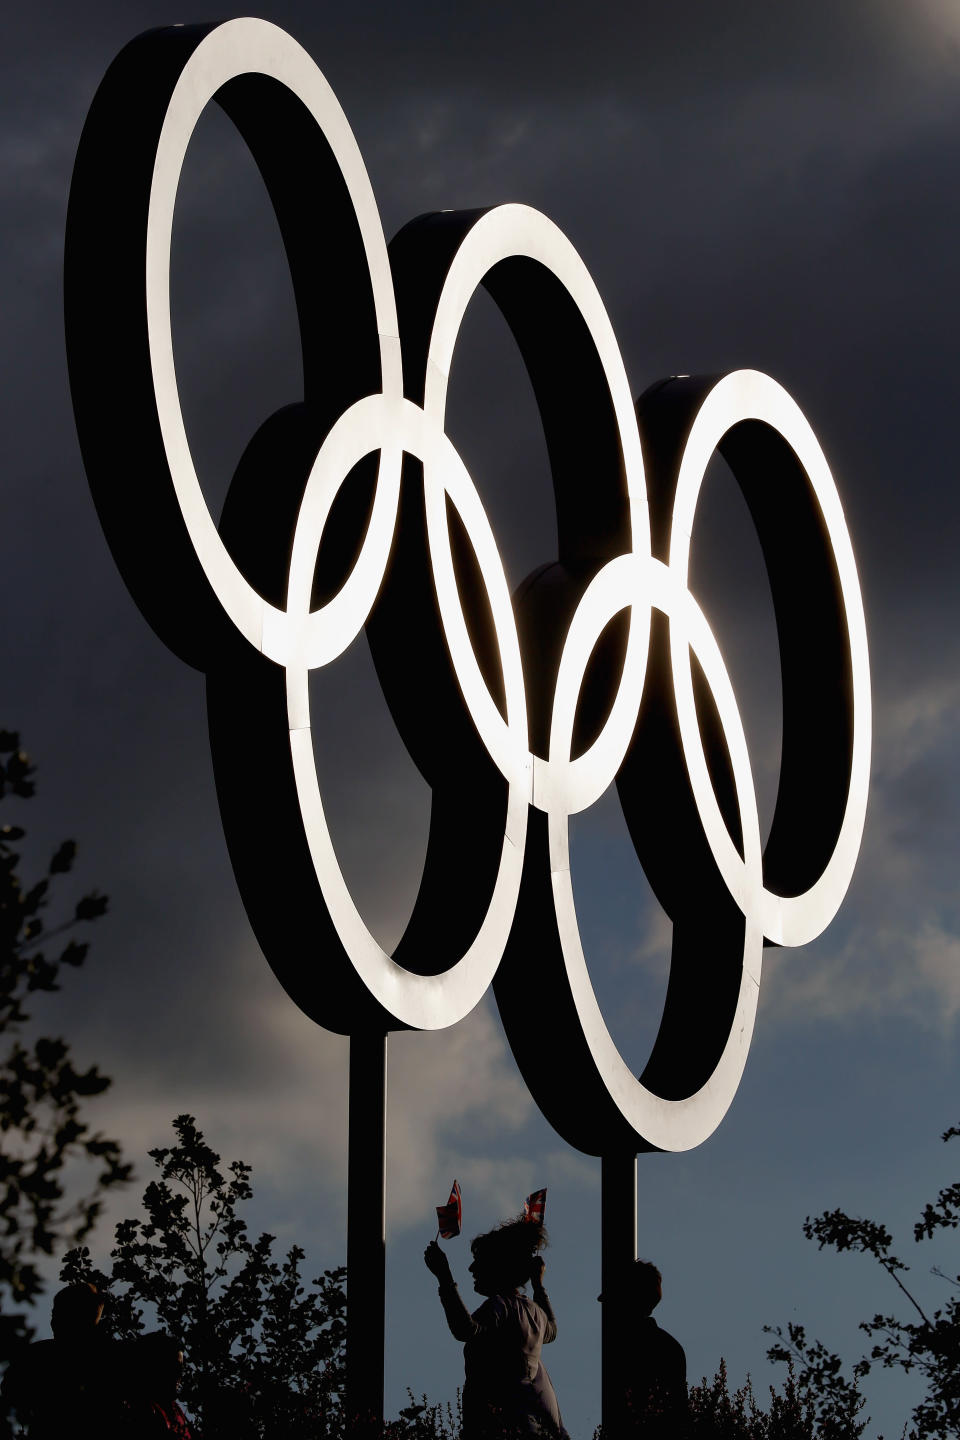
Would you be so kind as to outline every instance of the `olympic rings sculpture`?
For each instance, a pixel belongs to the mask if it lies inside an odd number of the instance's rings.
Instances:
[[[67,224],[66,313],[71,384],[86,468],[108,538],[131,592],[157,632],[184,660],[207,671],[211,737],[225,829],[244,901],[267,957],[294,1000],[329,1029],[443,1028],[463,1018],[492,984],[518,1062],[542,1110],[568,1141],[591,1153],[691,1148],[713,1132],[739,1086],[754,1023],[764,943],[798,946],[820,934],[835,914],[852,876],[863,828],[870,764],[870,685],[865,620],[852,549],[830,468],[804,415],[777,382],[755,371],[661,382],[635,404],[615,337],[594,282],[567,238],[544,216],[521,205],[421,217],[386,245],[370,182],[344,113],[312,59],[280,28],[246,19],[147,33],[118,55],[92,104],[77,159]],[[284,237],[300,316],[305,399],[262,425],[241,462],[218,530],[200,488],[180,410],[170,322],[169,269],[175,196],[190,136],[211,98],[230,114],[260,167]],[[400,733],[434,791],[424,880],[406,933],[390,956],[365,925],[343,878],[325,816],[313,754],[308,674],[336,660],[364,627]],[[478,491],[444,429],[448,380],[465,308],[484,284],[508,320],[530,373],[543,420],[556,490],[560,557],[511,593]],[[580,941],[570,873],[568,817],[592,805],[615,779],[639,858],[675,926],[670,978],[659,1038],[639,1080],[618,1052],[599,1008]],[[768,562],[783,663],[783,752],[777,810],[765,850],[742,720],[721,652],[687,582],[691,540],[705,468],[719,448],[749,503]],[[256,795],[248,781],[251,735],[260,737]],[[546,1022],[530,1036],[531,1006]]]

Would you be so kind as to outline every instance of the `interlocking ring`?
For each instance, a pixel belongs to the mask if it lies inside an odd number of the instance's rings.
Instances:
[[[344,114],[313,60],[279,28],[250,19],[149,33],[126,47],[106,75],[87,120],[75,170],[68,223],[66,302],[71,384],[85,464],[107,535],[131,591],[161,639],[208,674],[211,734],[225,829],[245,903],[268,959],[296,1002],[330,1029],[439,1028],[461,1020],[493,982],[511,1045],[537,1101],[560,1132],[585,1151],[691,1148],[713,1132],[738,1087],[753,1029],[764,943],[797,946],[820,934],[838,909],[853,872],[863,827],[870,761],[870,683],[864,614],[852,550],[835,486],[815,435],[787,392],[759,372],[663,382],[640,399],[637,414],[616,339],[593,280],[568,240],[546,217],[521,205],[421,217],[386,246],[369,179]],[[233,118],[265,177],[290,261],[304,352],[305,402],[271,417],[250,442],[217,529],[199,485],[180,409],[170,324],[169,271],[174,201],[188,143],[211,98]],[[313,753],[308,674],[336,660],[364,628],[399,730],[434,792],[424,880],[405,935],[392,956],[371,935],[342,877],[324,812]],[[484,284],[508,320],[534,382],[555,480],[560,556],[512,594],[475,484],[444,430],[447,384],[465,309]],[[765,851],[743,724],[721,652],[688,584],[688,560],[700,486],[715,449],[725,454],[750,506],[768,562],[783,660],[784,740],[778,805]],[[671,975],[659,1038],[639,1080],[620,1055],[600,1011],[581,945],[569,872],[568,817],[591,806],[615,779],[640,859],[675,926]],[[257,793],[246,783],[251,734],[259,737]],[[532,1006],[545,1020],[530,1034]]]

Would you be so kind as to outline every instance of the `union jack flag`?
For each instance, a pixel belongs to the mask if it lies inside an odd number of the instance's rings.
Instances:
[[[455,1178],[448,1201],[445,1205],[436,1207],[440,1236],[444,1239],[456,1237],[461,1233],[462,1225],[462,1201],[461,1190],[458,1182]]]
[[[546,1187],[531,1193],[525,1200],[523,1217],[525,1221],[543,1224],[545,1213]]]

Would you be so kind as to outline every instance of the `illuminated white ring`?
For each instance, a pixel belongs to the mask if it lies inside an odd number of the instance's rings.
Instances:
[[[794,451],[804,471],[824,521],[840,586],[850,654],[853,730],[848,792],[844,815],[834,849],[818,880],[797,897],[783,897],[763,888],[760,898],[760,921],[768,941],[795,948],[819,936],[837,913],[852,878],[864,825],[871,754],[870,678],[865,618],[853,551],[835,484],[817,438],[798,405],[776,381],[758,371],[744,370],[725,375],[708,394],[693,423],[681,459],[671,529],[670,564],[678,585],[687,586],[691,538],[696,506],[708,462],[725,434],[738,423],[757,419],[774,429]],[[684,753],[702,824],[717,867],[739,905],[742,892],[753,896],[753,880],[723,821],[710,778],[696,718],[689,653],[682,643],[672,643],[672,669]]]
[[[198,480],[181,411],[173,350],[170,302],[170,257],[175,200],[187,148],[203,109],[228,82],[245,75],[269,76],[297,97],[315,121],[337,161],[355,212],[368,267],[376,316],[384,395],[401,399],[402,384],[395,297],[379,212],[359,149],[339,102],[315,62],[286,32],[267,22],[247,18],[225,22],[206,34],[185,64],[170,98],[156,150],[146,231],[146,310],[152,378],[164,450],[184,523],[208,582],[224,612],[249,643],[284,664],[298,654],[310,636],[331,628],[318,618],[294,637],[288,637],[285,612],[267,602],[249,583],[231,557],[210,514]],[[382,522],[398,487],[399,451],[389,446],[383,459],[375,512]],[[338,602],[338,617],[346,609],[363,609],[371,566],[369,556]],[[379,522],[367,537],[374,547],[387,527]],[[317,651],[322,654],[325,636],[316,640]]]
[[[286,661],[287,695],[292,760],[303,822],[317,880],[334,925],[354,968],[374,999],[402,1025],[423,1030],[450,1026],[469,1012],[484,995],[500,962],[514,917],[521,879],[530,796],[530,772],[522,666],[507,584],[488,522],[466,469],[447,436],[413,403],[374,395],[354,404],[334,426],[320,450],[307,483],[296,526],[288,591],[288,635],[306,634],[314,566],[325,523],[339,487],[357,462],[380,447],[394,446],[423,462],[424,469],[454,502],[477,556],[497,628],[508,718],[493,758],[508,783],[505,829],[497,875],[483,921],[468,950],[439,974],[419,975],[404,969],[381,947],[361,917],[341,871],[323,809],[310,729],[308,670],[342,652],[360,632],[370,607],[354,606],[348,624],[333,635],[321,661],[314,659],[312,640],[299,659]],[[451,565],[436,576],[441,594],[455,584]],[[462,635],[451,620],[456,644],[469,644],[464,623]],[[362,589],[371,604],[379,584],[379,576],[371,588]],[[333,611],[339,595],[326,608]]]
[[[690,591],[658,560],[631,555],[612,560],[600,571],[582,598],[561,659],[550,737],[550,761],[560,763],[570,753],[577,700],[589,657],[604,628],[621,610],[635,606],[648,613],[651,603],[670,617],[671,627],[697,657],[723,719],[745,847],[744,873],[753,879],[749,892],[743,884],[735,897],[745,917],[742,973],[733,1021],[721,1056],[707,1082],[696,1093],[679,1100],[666,1100],[642,1084],[620,1054],[607,1026],[594,991],[580,937],[570,871],[568,815],[558,809],[549,816],[551,878],[566,972],[580,1024],[597,1071],[623,1119],[649,1144],[664,1150],[686,1150],[702,1142],[713,1132],[732,1100],[743,1074],[755,1019],[762,965],[763,935],[759,920],[759,899],[762,886],[762,853],[756,796],[745,734],[734,694],[716,639]],[[639,710],[640,692],[631,697]]]
[[[630,386],[615,334],[593,279],[571,242],[550,219],[528,206],[510,204],[491,209],[473,225],[458,248],[439,295],[430,339],[424,393],[424,410],[439,430],[444,427],[447,389],[454,350],[468,304],[487,275],[499,263],[521,257],[535,261],[560,282],[573,301],[587,329],[601,365],[611,399],[623,462],[633,548],[641,554],[650,554],[650,530],[642,455]],[[624,662],[623,683],[599,734],[585,753],[555,763],[540,755],[527,757],[533,768],[532,802],[543,811],[573,813],[593,804],[613,780],[630,743],[636,719],[633,696],[642,689],[649,642],[649,612],[638,619],[632,611]],[[428,532],[432,565],[446,577],[438,593],[442,619],[454,666],[465,697],[478,696],[477,704],[469,705],[472,720],[496,764],[504,748],[503,720],[485,684],[469,641],[454,583],[443,487],[433,483],[429,471],[425,477]],[[498,624],[498,641],[502,652],[506,641]]]

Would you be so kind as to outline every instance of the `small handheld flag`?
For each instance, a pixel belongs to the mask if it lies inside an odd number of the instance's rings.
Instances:
[[[544,1224],[546,1192],[546,1187],[533,1192],[525,1199],[523,1217],[525,1221]]]
[[[445,1205],[436,1207],[440,1237],[444,1239],[452,1238],[461,1234],[462,1222],[462,1201],[461,1190],[458,1182],[455,1178],[448,1201]]]

